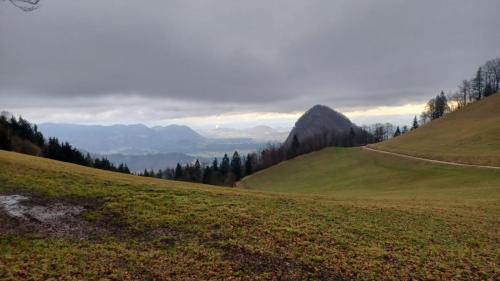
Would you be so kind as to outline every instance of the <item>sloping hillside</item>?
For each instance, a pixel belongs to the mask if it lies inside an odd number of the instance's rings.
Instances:
[[[364,199],[396,199],[409,198],[427,200],[443,199],[447,201],[480,198],[494,198],[500,201],[500,170],[493,170],[441,165],[368,151],[358,148],[328,148],[321,151],[310,153],[259,172],[244,179],[242,184],[251,189],[292,193],[331,195],[337,198]]]
[[[473,190],[445,187],[434,197],[426,186],[419,186],[426,192],[413,192],[400,185],[392,185],[372,199],[369,181],[355,183],[349,188],[360,189],[357,199],[342,200],[337,197],[267,193],[160,180],[108,172],[20,154],[0,151],[0,234],[0,279],[19,280],[73,279],[78,280],[300,280],[406,280],[410,279],[467,280],[494,279],[499,274],[498,225],[499,221],[498,174],[477,171],[476,186]],[[386,175],[395,177],[411,167],[407,165]],[[342,181],[357,181],[349,173]],[[490,177],[478,186],[477,179]],[[326,174],[336,172],[322,170]]]
[[[371,145],[372,148],[425,158],[470,164],[500,166],[500,93],[469,105],[462,109],[451,113],[404,135],[378,144]]]

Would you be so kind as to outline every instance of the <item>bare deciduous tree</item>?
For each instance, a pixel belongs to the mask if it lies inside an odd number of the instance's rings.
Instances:
[[[454,110],[462,108],[464,104],[463,103],[463,96],[461,92],[460,91],[456,91],[447,94],[448,104],[450,111],[454,111]]]
[[[490,85],[495,93],[499,91],[500,77],[500,58],[495,58],[497,59],[488,60],[484,66],[485,77],[486,83]]]
[[[3,1],[7,1],[11,3],[18,8],[22,10],[27,12],[32,11],[38,8],[39,6],[40,0],[0,0]]]
[[[471,87],[471,82],[467,80],[463,80],[461,84],[458,86],[460,95],[462,96],[461,101],[462,106],[464,106],[468,103],[467,102],[472,100],[471,91],[472,85]]]
[[[430,100],[429,100],[425,107],[424,111],[421,114],[420,119],[422,124],[425,124],[431,121],[432,119],[433,112],[435,112],[436,99],[434,98]]]

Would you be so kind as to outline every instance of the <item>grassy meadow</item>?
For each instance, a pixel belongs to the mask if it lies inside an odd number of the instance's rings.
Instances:
[[[483,165],[500,166],[500,93],[468,105],[464,108],[446,115],[442,118],[438,119],[404,135],[384,142],[371,145],[373,148],[425,158],[470,164]]]
[[[252,175],[243,180],[243,186],[255,190],[293,193],[327,195],[340,199],[410,199],[431,201],[435,200],[443,202],[485,200],[500,200],[500,170],[495,170],[454,166],[442,164],[435,164],[417,160],[412,160],[357,148],[328,148],[323,150],[304,155]]]
[[[404,279],[495,280],[500,276],[499,211],[500,172],[437,167],[455,177],[468,171],[477,181],[470,190],[446,184],[440,188],[429,178],[420,185],[413,183],[414,178],[407,178],[408,186],[397,186],[398,174],[414,167],[420,172],[407,172],[408,175],[424,174],[433,170],[411,162],[405,166],[396,160],[385,164],[379,159],[381,165],[396,167],[382,177],[379,170],[373,172],[374,185],[360,178],[345,179],[338,193],[320,189],[300,194],[234,189],[160,180],[119,174],[13,153],[0,151],[0,194],[21,194],[36,197],[39,202],[72,202],[87,206],[83,219],[100,231],[85,237],[57,236],[26,230],[0,213],[0,280],[40,279],[90,280],[302,280],[400,280]],[[338,150],[345,158],[362,157],[365,152],[353,150]],[[280,169],[301,160],[297,159],[274,168]],[[289,192],[302,190],[291,186]],[[332,164],[338,160],[334,157],[328,160]],[[438,189],[435,196],[431,195],[434,187]],[[335,156],[336,150],[325,151]],[[280,178],[287,181],[288,173]],[[259,174],[250,179],[257,181]]]

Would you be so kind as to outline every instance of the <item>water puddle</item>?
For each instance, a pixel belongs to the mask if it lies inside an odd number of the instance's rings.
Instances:
[[[57,203],[47,206],[36,206],[24,205],[21,203],[29,201],[28,197],[20,195],[9,195],[5,196],[0,196],[0,205],[9,216],[21,220],[34,220],[43,223],[48,223],[62,219],[66,217],[70,217],[78,215],[84,211],[84,208],[80,206],[69,206]]]

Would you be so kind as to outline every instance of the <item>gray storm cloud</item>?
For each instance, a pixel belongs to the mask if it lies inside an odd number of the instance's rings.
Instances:
[[[43,0],[38,10],[28,13],[20,11],[5,1],[0,3],[0,103],[6,107],[75,107],[75,101],[84,102],[91,112],[104,105],[126,107],[126,101],[138,96],[145,106],[165,102],[165,111],[173,110],[178,115],[200,114],[200,105],[206,105],[203,115],[226,110],[280,111],[304,110],[312,104],[324,103],[337,107],[392,105],[423,101],[442,89],[452,88],[462,79],[470,77],[475,69],[487,59],[499,56],[500,1],[438,1],[289,1],[159,1],[91,0],[79,1]],[[172,106],[177,101],[182,107]]]

